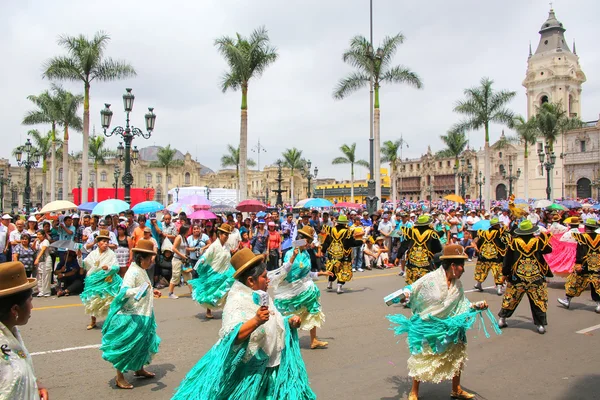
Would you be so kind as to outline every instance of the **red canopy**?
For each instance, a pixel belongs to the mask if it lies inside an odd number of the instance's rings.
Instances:
[[[334,208],[347,208],[358,209],[362,208],[362,204],[357,203],[345,202],[341,202],[334,205]]]

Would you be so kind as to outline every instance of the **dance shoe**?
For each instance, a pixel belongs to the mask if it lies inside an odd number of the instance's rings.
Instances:
[[[500,328],[504,328],[508,326],[506,322],[506,319],[502,317],[498,319],[498,325]]]
[[[327,290],[330,291],[333,289],[332,286],[332,282],[330,281],[327,286]]]
[[[339,284],[337,286],[337,294],[341,294],[344,293],[343,288],[342,290],[342,286],[343,285]]]
[[[566,299],[559,298],[557,299],[558,303],[562,305],[563,306],[568,309],[570,305],[571,299],[568,297],[564,298]]]
[[[478,283],[474,285],[474,288],[480,292],[483,292],[484,291],[482,287],[482,283],[480,282],[478,282]]]
[[[540,334],[544,334],[546,331],[545,327],[543,325],[539,325],[537,328],[538,333]]]
[[[597,307],[596,305],[595,311],[596,313],[600,313],[600,302],[597,302]]]
[[[311,349],[322,349],[327,347],[328,346],[328,342],[323,341],[315,340],[315,342],[311,343]]]
[[[408,400],[418,400],[418,395],[414,394],[415,393],[410,393],[408,397]]]
[[[503,289],[502,285],[496,285],[496,289],[497,293],[498,296],[502,296],[503,294]]]
[[[465,391],[461,389],[457,392],[452,391],[451,394],[451,398],[456,399],[471,399],[475,398],[475,395],[471,393]]]

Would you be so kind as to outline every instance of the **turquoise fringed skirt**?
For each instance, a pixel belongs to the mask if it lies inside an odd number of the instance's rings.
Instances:
[[[192,289],[192,298],[201,305],[206,308],[223,307],[227,294],[234,282],[233,275],[235,271],[231,266],[223,273],[216,272],[208,265],[198,267],[198,278],[188,281]]]
[[[104,317],[108,312],[111,304],[114,298],[119,292],[122,283],[122,279],[118,274],[118,268],[105,270],[101,270],[86,276],[84,283],[84,291],[79,295],[84,305],[86,314],[98,317]]]
[[[274,303],[277,309],[284,315],[295,314],[297,311],[306,309],[307,312],[311,314],[316,314],[321,312],[320,297],[320,291],[317,286],[313,284],[306,290],[298,295],[288,299],[274,299]]]
[[[105,322],[102,329],[102,344],[100,348],[103,359],[109,362],[120,372],[137,371],[151,362],[152,358],[158,351],[161,340],[156,333],[156,324],[154,314],[150,316],[126,314],[120,312],[127,299],[123,299],[126,290],[123,290],[117,297]]]

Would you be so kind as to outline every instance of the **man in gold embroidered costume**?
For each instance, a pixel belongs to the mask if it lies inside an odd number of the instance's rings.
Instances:
[[[491,226],[489,230],[478,230],[475,241],[479,254],[477,262],[475,267],[474,278],[476,282],[474,288],[483,293],[482,284],[486,279],[491,270],[496,285],[496,289],[498,296],[502,295],[503,280],[502,275],[502,264],[503,258],[506,253],[507,243],[507,239],[505,230],[501,225],[499,219],[495,217],[490,222]]]
[[[338,217],[335,227],[323,226],[319,240],[323,243],[322,248],[326,253],[327,258],[325,267],[327,271],[331,271],[334,275],[329,277],[329,282],[327,288],[328,291],[332,290],[333,282],[337,280],[337,293],[342,295],[343,291],[342,287],[345,283],[351,280],[353,276],[352,267],[352,248],[363,245],[362,239],[353,237],[354,230],[347,228],[348,218],[343,214]]]
[[[420,215],[414,225],[414,228],[403,228],[404,240],[399,251],[399,257],[402,257],[406,252],[405,280],[407,284],[411,284],[428,273],[436,269],[433,262],[434,255],[442,251],[442,247],[438,233],[431,229],[432,218],[427,215]]]
[[[534,323],[537,327],[538,333],[545,334],[547,322],[546,316],[548,299],[547,285],[545,278],[553,275],[542,255],[552,252],[549,234],[541,233],[538,237],[534,237],[535,233],[539,232],[539,227],[534,225],[528,220],[523,220],[514,232],[516,236],[509,241],[507,250],[504,258],[502,272],[507,283],[507,287],[504,296],[501,309],[499,313],[499,325],[502,329],[507,326],[506,319],[512,315],[525,294],[528,296]]]
[[[579,297],[584,290],[589,286],[591,290],[591,295],[592,299],[597,304],[595,309],[596,313],[600,313],[600,234],[595,232],[600,226],[596,220],[592,219],[587,219],[584,224],[586,229],[586,233],[572,233],[572,237],[576,240],[577,244],[574,269],[568,277],[565,285],[566,297],[565,299],[558,298],[558,302],[566,308],[569,308],[571,301],[573,297]]]

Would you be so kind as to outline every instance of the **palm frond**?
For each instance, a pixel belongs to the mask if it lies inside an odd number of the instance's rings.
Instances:
[[[332,162],[333,165],[345,164],[349,164],[351,163],[349,159],[345,157],[337,157],[333,159]]]
[[[90,80],[96,79],[99,81],[110,81],[127,78],[134,77],[138,74],[137,73],[132,65],[124,61],[118,60],[114,60],[111,58],[106,58],[97,65],[93,74]]]
[[[412,86],[418,89],[422,89],[423,85],[418,75],[407,68],[403,66],[395,66],[382,74],[381,81],[393,83],[404,83]]]
[[[355,161],[354,164],[365,167],[366,168],[370,168],[370,165],[368,161],[360,159]]]
[[[370,80],[369,76],[361,72],[353,72],[348,76],[340,81],[335,89],[334,88],[333,97],[336,99],[343,99],[348,95],[362,88],[367,86]]]

